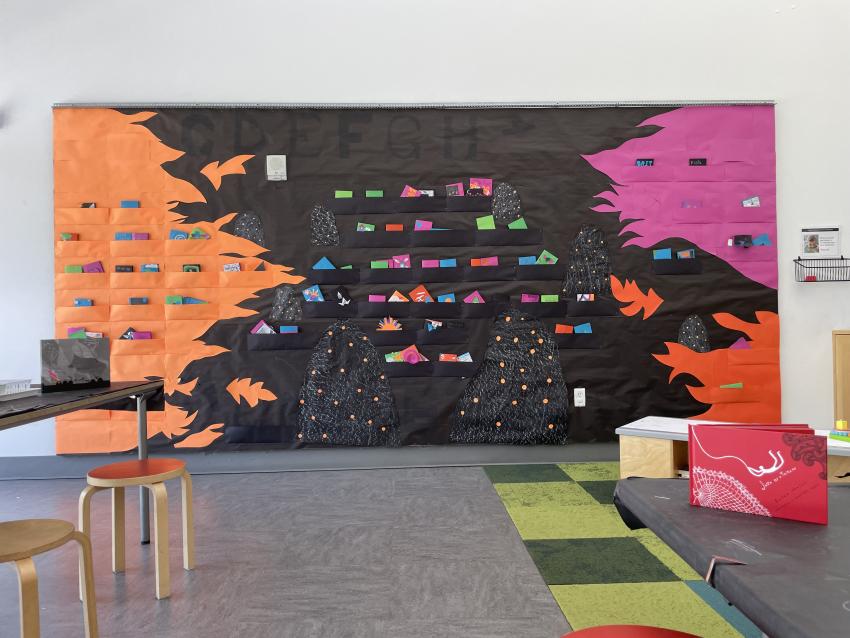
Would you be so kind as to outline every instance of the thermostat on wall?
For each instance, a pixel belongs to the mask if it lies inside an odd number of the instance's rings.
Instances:
[[[286,155],[266,155],[266,165],[267,179],[271,181],[287,181]]]

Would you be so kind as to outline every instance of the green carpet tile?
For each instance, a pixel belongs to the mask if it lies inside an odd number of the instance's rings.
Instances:
[[[670,628],[708,638],[760,638],[761,632],[717,592],[704,583],[696,572],[649,530],[630,531],[622,522],[613,505],[613,493],[619,474],[618,463],[593,463],[488,466],[484,468],[540,572],[573,629],[609,624],[643,624]]]

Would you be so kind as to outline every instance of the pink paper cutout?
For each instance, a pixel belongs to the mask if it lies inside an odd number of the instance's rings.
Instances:
[[[647,248],[674,237],[682,238],[727,262],[746,277],[773,288],[778,284],[776,246],[757,246],[758,252],[731,252],[725,244],[732,235],[768,233],[773,239],[776,231],[774,112],[771,106],[684,107],[648,119],[640,125],[662,127],[656,133],[627,141],[619,147],[583,157],[594,167],[610,177],[612,188],[596,196],[604,201],[591,209],[601,214],[618,213],[621,221],[626,223],[621,232],[638,235],[625,240],[624,246],[635,245]],[[740,201],[758,194],[762,206],[744,209]],[[635,167],[635,158],[654,158],[653,167]],[[688,159],[705,156],[708,166],[688,166]],[[683,202],[701,202],[701,207],[683,207]]]
[[[732,345],[729,346],[729,349],[751,349],[749,342],[744,337],[740,337],[739,339],[735,341]]]

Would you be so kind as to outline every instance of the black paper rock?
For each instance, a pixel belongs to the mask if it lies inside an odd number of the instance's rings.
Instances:
[[[562,289],[566,297],[574,299],[574,295],[581,293],[593,293],[602,294],[611,292],[610,284],[611,264],[608,246],[603,232],[597,227],[590,225],[583,225],[574,239],[572,247],[567,260],[567,270]]]
[[[334,246],[339,245],[339,236],[334,216],[332,212],[322,206],[317,204],[313,208],[311,212],[311,240],[313,245],[322,246]]]
[[[515,220],[521,216],[521,201],[518,193],[512,185],[503,182],[495,183],[493,191],[492,208],[492,213],[496,221],[503,224],[507,224]]]
[[[702,353],[709,352],[711,348],[707,329],[704,323],[698,315],[689,315],[680,325],[678,336],[678,342],[694,351]]]
[[[335,322],[328,328],[311,355],[299,399],[300,408],[298,441],[303,443],[356,446],[398,446],[398,424],[393,395],[383,369],[384,356],[380,355],[356,323],[349,320]]]
[[[249,240],[261,246],[265,246],[263,223],[261,219],[256,213],[250,211],[246,211],[237,215],[234,225],[234,233],[235,235]]]
[[[272,304],[272,308],[270,316],[272,322],[293,321],[301,320],[302,312],[300,300],[301,295],[296,292],[296,287],[289,285],[281,285],[275,289],[275,295]]]
[[[495,321],[482,365],[470,381],[453,414],[450,441],[460,443],[532,444],[543,443],[562,443],[568,435],[568,398],[558,357],[558,351],[551,333],[542,322],[520,311],[509,311],[501,314]]]

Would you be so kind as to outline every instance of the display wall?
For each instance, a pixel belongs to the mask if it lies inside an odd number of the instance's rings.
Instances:
[[[709,107],[477,109],[278,108],[56,109],[54,135],[57,336],[79,326],[113,340],[113,379],[159,376],[166,378],[166,411],[150,415],[152,443],[194,448],[471,443],[549,443],[611,439],[616,426],[648,414],[772,422],[780,419],[773,107],[767,106],[713,106]],[[132,414],[90,411],[57,422],[57,453],[127,450],[135,445]],[[370,303],[369,295],[408,294],[421,284],[434,297],[455,292],[456,303]],[[491,196],[445,197],[445,186],[474,178],[493,179]],[[266,155],[287,154],[287,181],[267,179]],[[428,363],[385,362],[385,355],[415,344]],[[250,335],[260,318],[272,325],[298,325],[295,335]],[[370,268],[371,262],[410,255],[410,268]],[[545,250],[557,258],[556,264],[519,265],[519,257],[538,256]],[[66,267],[101,261],[104,273],[65,273]],[[435,190],[435,197],[398,198],[405,186]],[[305,301],[302,290],[317,283],[328,302]],[[402,324],[402,331],[378,331],[378,321],[390,315]],[[167,239],[172,232],[195,229],[210,239]],[[422,267],[422,260],[456,259],[457,267]],[[521,295],[558,295],[558,301],[522,303]],[[130,327],[153,336],[144,340],[118,339]],[[115,240],[115,233],[149,233],[149,240]],[[198,299],[204,304],[166,304],[173,294]],[[466,353],[472,362],[440,361],[440,354]],[[341,285],[352,301],[340,307],[332,298]],[[469,260],[497,256],[498,266],[472,266]],[[476,219],[493,214],[494,230],[479,229]],[[311,268],[323,256],[338,267],[333,271]],[[417,218],[446,230],[414,231]],[[746,234],[755,246],[728,245],[730,239]],[[586,391],[586,406],[575,407],[575,388]],[[73,307],[75,298],[92,298],[92,307]],[[476,289],[485,303],[462,303]],[[438,331],[427,331],[427,318],[445,323]],[[120,208],[121,200],[139,200],[141,208]],[[161,272],[138,272],[148,263],[158,263]],[[130,305],[129,297],[148,297],[148,305]],[[374,232],[357,232],[357,223],[374,224]],[[383,190],[382,198],[364,198],[365,190]],[[77,234],[77,241],[59,241],[62,232]],[[334,197],[338,190],[352,190],[352,199]],[[383,230],[387,224],[403,224],[402,232]],[[520,217],[528,228],[507,228]],[[672,259],[652,259],[668,248]],[[240,272],[223,270],[239,262]]]

